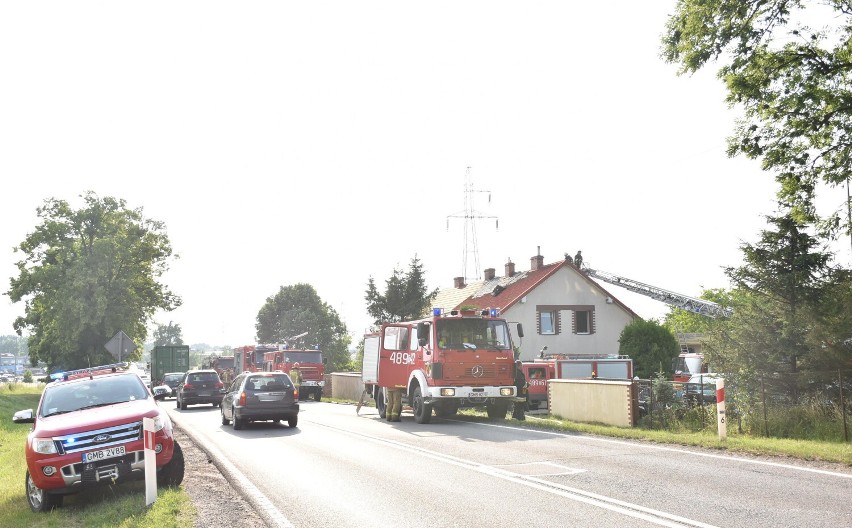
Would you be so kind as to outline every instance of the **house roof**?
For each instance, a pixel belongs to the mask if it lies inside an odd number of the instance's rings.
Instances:
[[[502,313],[518,302],[563,267],[567,267],[572,270],[595,288],[601,291],[615,303],[635,318],[639,316],[598,283],[580,270],[572,263],[566,260],[562,260],[554,263],[543,265],[537,269],[518,272],[511,276],[497,277],[471,284],[462,289],[456,288],[447,291],[446,297],[442,297],[442,289],[432,303],[432,307],[442,307],[448,309],[456,308],[463,306],[482,309],[487,308],[498,308]]]

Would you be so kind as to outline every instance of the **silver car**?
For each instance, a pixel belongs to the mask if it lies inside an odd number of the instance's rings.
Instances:
[[[297,427],[299,410],[298,391],[287,374],[283,372],[245,372],[236,377],[227,389],[221,405],[222,424],[227,425],[232,422],[235,430],[243,429],[244,425],[256,421],[287,421],[290,428]]]

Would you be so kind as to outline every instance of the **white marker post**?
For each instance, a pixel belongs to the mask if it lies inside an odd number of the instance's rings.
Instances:
[[[145,482],[146,500],[146,506],[150,506],[156,500],[157,494],[156,465],[155,438],[154,418],[143,417],[144,451]]]
[[[718,378],[716,385],[717,413],[717,422],[719,438],[721,440],[726,440],[726,425],[725,402],[724,378]]]

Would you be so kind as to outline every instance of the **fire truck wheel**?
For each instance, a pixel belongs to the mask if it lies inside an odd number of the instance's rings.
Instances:
[[[36,513],[48,512],[62,505],[63,499],[63,495],[52,495],[37,487],[27,471],[25,477],[27,497],[29,505],[32,511]]]
[[[383,391],[379,390],[376,396],[376,405],[379,415],[381,419],[386,419],[386,413],[387,409]]]
[[[413,408],[415,421],[419,424],[427,424],[431,421],[432,409],[431,405],[425,404],[423,400],[422,393],[420,387],[416,387],[414,391],[412,401],[412,406]]]
[[[508,402],[500,402],[496,403],[487,405],[487,414],[490,419],[505,419],[506,415],[508,411]]]
[[[322,393],[321,389],[314,391],[314,399],[316,402],[320,402],[322,397]]]

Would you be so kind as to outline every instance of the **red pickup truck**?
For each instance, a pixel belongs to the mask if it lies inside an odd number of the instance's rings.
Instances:
[[[28,409],[16,412],[13,418],[14,423],[32,423],[32,430],[28,435],[25,449],[27,464],[25,483],[28,502],[33,512],[47,512],[61,505],[64,496],[94,485],[144,479],[144,449],[143,418],[153,418],[155,425],[155,447],[158,485],[178,486],[184,477],[183,451],[173,437],[172,424],[167,412],[159,406],[152,393],[137,373],[122,370],[123,363],[52,374],[52,380],[44,389],[37,410]]]

